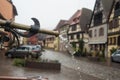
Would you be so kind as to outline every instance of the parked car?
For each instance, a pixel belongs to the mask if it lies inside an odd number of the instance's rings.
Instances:
[[[41,51],[39,50],[40,51],[36,50],[36,46],[24,45],[23,46],[19,46],[21,47],[11,49],[6,52],[5,55],[6,56],[10,58],[17,58],[15,57],[20,58],[28,57],[37,58],[42,55]]]
[[[111,60],[114,62],[120,62],[120,50],[118,50],[114,52],[111,56]]]
[[[38,53],[42,51],[40,50],[42,50],[40,45],[29,45],[32,46],[34,51]]]

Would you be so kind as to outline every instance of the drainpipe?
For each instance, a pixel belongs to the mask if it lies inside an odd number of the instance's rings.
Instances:
[[[108,58],[109,57],[108,53],[109,55],[108,50],[108,31],[109,27],[108,29],[109,25],[109,21],[108,20],[106,21],[107,27],[107,32],[106,37],[107,35],[106,39],[107,37],[107,42],[105,44],[105,57]]]

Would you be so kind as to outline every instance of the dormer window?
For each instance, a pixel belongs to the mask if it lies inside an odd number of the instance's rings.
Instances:
[[[115,8],[114,17],[118,17],[120,14],[120,2],[117,2],[115,6]]]
[[[72,25],[71,28],[72,28],[71,31],[76,31],[77,27],[76,29],[76,25]]]
[[[96,9],[99,10],[100,8],[100,0],[97,0]]]
[[[103,16],[102,11],[100,12],[95,14],[94,17],[94,26],[96,26],[100,24],[102,24],[102,18]]]

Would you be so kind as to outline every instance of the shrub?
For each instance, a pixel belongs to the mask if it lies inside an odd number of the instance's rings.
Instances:
[[[77,42],[79,42],[79,49],[81,53],[83,53],[84,47],[84,43],[83,39],[81,39]]]
[[[73,41],[73,43],[71,43],[74,50],[75,52],[76,50],[76,45]]]
[[[74,56],[75,56],[79,57],[81,54],[81,52],[79,50],[75,52]]]
[[[112,54],[113,53],[118,49],[113,47],[114,48],[110,49],[110,53]]]
[[[13,65],[23,67],[25,64],[25,60],[23,59],[17,59],[17,58],[13,60]]]

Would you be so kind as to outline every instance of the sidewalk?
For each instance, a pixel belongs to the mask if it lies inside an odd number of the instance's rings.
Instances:
[[[112,67],[120,69],[120,63],[116,62],[111,62],[111,59],[109,58],[105,60],[107,61],[98,61],[94,60],[87,56],[85,57],[79,56],[81,57],[74,57],[75,59],[88,62],[100,65],[110,67]],[[66,52],[56,51],[54,52],[58,52],[68,56],[71,57],[71,54],[70,54]],[[52,51],[54,51],[53,49]]]

